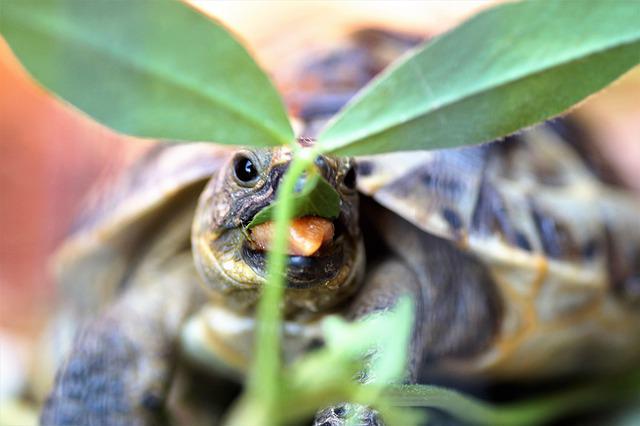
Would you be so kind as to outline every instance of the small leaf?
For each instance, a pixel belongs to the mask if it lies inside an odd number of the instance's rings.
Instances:
[[[369,364],[368,373],[375,383],[385,384],[402,379],[406,370],[407,354],[411,333],[413,313],[411,302],[408,298],[401,298],[392,310],[373,314],[365,319],[353,323],[349,323],[337,317],[331,317],[326,320],[323,329],[326,342],[328,348],[341,354],[345,358],[360,358],[373,349],[376,349],[372,360]]]
[[[340,212],[340,197],[336,190],[320,175],[316,172],[308,174],[305,180],[302,190],[292,195],[293,209],[293,218],[313,215],[331,219],[337,218]],[[258,212],[247,226],[248,229],[271,220],[276,207],[277,200]]]
[[[102,123],[124,133],[144,137],[207,141],[236,145],[267,146],[288,143],[293,140],[293,133],[280,97],[268,79],[245,50],[219,23],[212,21],[184,4],[174,1],[17,0],[0,2],[0,31],[24,66],[45,87]]]
[[[390,68],[361,92],[317,137],[325,151],[341,155],[360,155],[402,150],[430,149],[460,146],[489,141],[560,113],[592,93],[601,89],[640,62],[640,8],[637,1],[615,1],[591,0],[586,8],[584,2],[539,0],[503,5],[479,14],[452,31],[440,37]]]
[[[408,348],[411,335],[413,312],[411,301],[406,298],[400,300],[392,310],[376,313],[355,322],[348,322],[336,316],[330,316],[323,321],[323,333],[326,343],[325,347],[307,354],[299,359],[284,372],[281,382],[280,409],[284,419],[288,422],[298,421],[307,417],[319,409],[338,403],[351,402],[371,406],[379,410],[387,418],[399,420],[394,424],[422,424],[413,412],[402,409],[394,409],[383,394],[386,385],[403,380],[406,371]],[[354,380],[354,376],[365,370],[368,378],[366,385]]]

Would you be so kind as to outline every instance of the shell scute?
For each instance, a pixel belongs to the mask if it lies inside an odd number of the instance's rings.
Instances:
[[[196,195],[190,198],[190,191],[197,191],[196,186],[213,175],[232,151],[228,148],[212,144],[169,144],[159,143],[152,146],[130,167],[101,184],[86,202],[70,236],[57,251],[53,260],[57,279],[66,298],[86,306],[80,310],[91,312],[111,300],[120,290],[129,270],[135,264],[134,260],[149,249],[144,244],[150,239],[149,230],[151,226],[160,222],[176,227],[185,227],[175,217],[178,211],[177,207],[191,203],[195,205]],[[162,214],[174,214],[174,219],[167,223]],[[190,221],[186,226],[186,236],[190,225]]]
[[[399,153],[371,156],[358,159],[359,189],[364,193],[372,196],[379,202],[388,208],[397,212],[421,228],[428,229],[436,235],[462,240],[468,232],[472,216],[473,205],[481,178],[484,161],[483,146],[465,149],[449,151]],[[368,174],[361,175],[360,161],[365,161]]]

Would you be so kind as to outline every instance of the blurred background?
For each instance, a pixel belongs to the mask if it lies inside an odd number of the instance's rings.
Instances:
[[[49,257],[64,237],[86,194],[95,186],[131,163],[149,142],[119,135],[95,123],[72,108],[59,102],[34,83],[24,72],[5,43],[0,39],[0,358],[4,378],[0,386],[10,386],[7,372],[20,367],[12,364],[28,358],[30,342],[40,328],[53,304],[54,287],[48,263]],[[316,49],[335,43],[351,32],[366,27],[384,28],[426,36],[432,36],[447,30],[474,13],[495,3],[491,1],[397,1],[393,2],[247,1],[200,1],[191,2],[207,14],[222,21],[240,37],[282,90],[288,90],[287,81],[294,66]],[[573,111],[599,142],[606,160],[611,162],[628,185],[640,193],[640,77],[640,70],[636,68],[607,90],[590,98]]]

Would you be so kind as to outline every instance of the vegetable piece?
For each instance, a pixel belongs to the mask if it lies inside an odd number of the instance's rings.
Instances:
[[[291,255],[310,256],[314,254],[320,249],[322,245],[331,241],[334,235],[334,226],[332,222],[326,219],[314,216],[307,216],[293,220],[290,226],[288,235],[289,247],[287,254]],[[250,230],[251,239],[258,249],[264,251],[269,250],[273,236],[274,228],[273,222],[269,221],[256,226]]]

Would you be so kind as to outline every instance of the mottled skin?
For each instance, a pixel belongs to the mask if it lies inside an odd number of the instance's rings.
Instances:
[[[285,301],[284,356],[288,361],[318,343],[318,320],[335,312],[353,320],[378,310],[389,309],[402,294],[415,301],[416,313],[407,381],[420,381],[436,375],[522,380],[580,372],[622,368],[640,360],[640,301],[638,285],[640,274],[640,203],[624,191],[606,186],[564,142],[571,137],[556,124],[538,127],[501,143],[466,149],[378,156],[358,159],[359,191],[370,197],[359,197],[343,180],[354,160],[321,158],[317,166],[342,197],[342,212],[337,224],[343,231],[321,259],[291,258]],[[265,278],[261,255],[248,251],[243,227],[259,209],[271,202],[291,153],[285,148],[239,152],[210,145],[197,144],[155,148],[89,212],[60,254],[60,279],[68,293],[65,325],[82,324],[59,371],[42,416],[43,424],[156,424],[169,418],[178,424],[193,424],[185,394],[179,375],[195,367],[207,375],[239,378],[246,369],[252,353],[254,307]],[[307,134],[311,134],[345,99],[335,104],[302,102]],[[236,181],[233,170],[239,155],[251,157],[259,167],[259,178],[250,185]],[[210,422],[221,414],[213,393],[199,392],[206,405],[201,421]],[[343,73],[336,87],[356,89],[367,80],[358,73]],[[321,411],[315,423],[341,424],[340,408]],[[353,63],[356,68],[370,63],[365,47],[355,46],[366,53]],[[187,390],[205,378],[186,380]],[[369,423],[380,421],[370,412]]]

